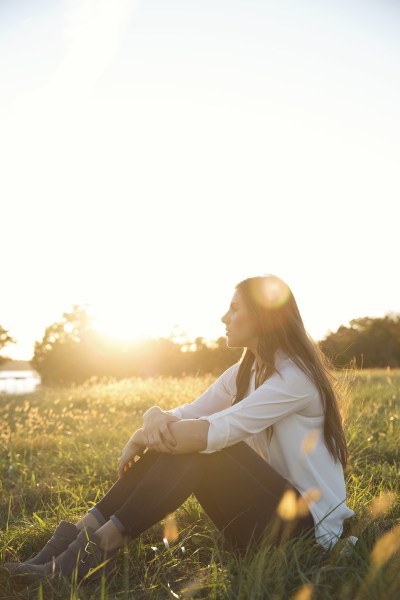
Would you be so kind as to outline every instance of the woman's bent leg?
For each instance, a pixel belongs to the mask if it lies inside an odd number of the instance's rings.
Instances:
[[[146,472],[123,505],[110,517],[116,524],[120,523],[123,528],[122,532],[135,539],[143,532],[179,507],[191,494],[197,487],[203,477],[204,471],[205,455],[197,453],[192,453],[176,455],[154,453],[156,457],[150,468]]]
[[[78,566],[78,580],[84,577],[90,570],[108,558],[114,558],[118,548],[122,546],[125,537],[136,536],[179,506],[191,492],[194,484],[193,475],[197,478],[202,469],[196,469],[196,464],[202,461],[202,455],[164,455],[148,451],[140,460],[136,462],[122,478],[118,480],[95,508],[103,521],[108,521],[96,531],[88,527],[85,531],[81,531],[74,541],[54,561],[43,564],[33,564],[18,565],[13,574],[27,585],[48,576],[54,576],[60,573],[68,577],[72,574],[74,568]],[[113,523],[120,525],[123,534],[121,540]],[[109,515],[117,507],[116,514]],[[92,543],[94,548],[86,550]],[[79,556],[84,556],[84,560],[79,560]]]
[[[242,546],[247,545],[251,539],[259,539],[276,516],[276,508],[287,489],[292,489],[298,498],[299,492],[244,442],[211,454],[190,453],[178,455],[146,453],[109,492],[97,506],[106,520],[111,518],[124,534],[134,538],[175,510],[194,492],[206,512],[227,538]],[[293,523],[292,534],[300,533],[304,529],[311,529],[314,525],[312,517],[308,515]]]
[[[268,525],[275,522],[275,536],[274,541],[278,541],[287,531],[285,524],[278,518],[276,510],[281,498],[289,489],[293,490],[297,498],[301,495],[294,487],[253,450],[246,443],[242,442],[207,456],[205,464],[204,476],[195,491],[195,495],[205,511],[228,540],[241,547],[246,547],[251,540],[260,540]],[[289,523],[290,535],[295,536],[312,529],[314,525],[313,517],[309,514]]]
[[[149,450],[141,457],[126,471],[123,477],[118,479],[104,496],[93,508],[89,509],[89,514],[93,515],[101,526],[107,523],[111,516],[125,503],[147,472],[157,460],[159,454]],[[115,519],[114,520],[116,525],[122,530],[121,524]]]

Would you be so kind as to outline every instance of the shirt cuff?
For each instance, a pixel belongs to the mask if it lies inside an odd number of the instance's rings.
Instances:
[[[177,408],[170,410],[165,411],[166,413],[174,416],[178,418],[178,419],[182,419],[182,413],[180,407],[177,407]]]
[[[220,450],[226,446],[228,441],[229,435],[229,425],[227,420],[223,418],[215,419],[214,415],[209,415],[211,416],[200,417],[201,420],[206,420],[209,424],[209,428],[208,432],[207,445],[206,449],[198,452],[200,453],[212,453]]]

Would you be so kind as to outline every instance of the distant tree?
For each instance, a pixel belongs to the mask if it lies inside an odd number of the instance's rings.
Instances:
[[[382,318],[373,318],[367,317],[351,320],[348,327],[340,326],[336,333],[330,333],[320,344],[321,348],[333,361],[336,366],[343,367],[354,361],[357,367],[373,368],[378,367],[400,367],[400,315],[389,314]]]
[[[150,339],[129,344],[113,341],[94,330],[85,306],[73,305],[71,312],[65,312],[61,320],[47,327],[42,340],[36,342],[32,364],[42,377],[43,383],[59,383],[82,382],[94,376],[110,376],[118,378],[160,376],[179,376],[185,374],[202,375],[207,373],[218,375],[240,359],[242,348],[228,348],[225,336],[210,342],[199,336],[193,342],[185,335],[176,330],[167,338]],[[331,357],[335,366],[342,367],[354,362],[357,367],[400,367],[400,315],[391,314],[383,318],[361,318],[350,321],[349,326],[342,326],[319,343],[322,351]],[[8,333],[1,329],[3,344],[13,342]]]
[[[93,374],[90,364],[90,348],[95,348],[94,334],[86,308],[75,304],[71,311],[63,313],[62,319],[46,328],[42,341],[35,341],[33,358],[31,362],[33,366],[40,374],[44,383],[59,382],[83,381]]]
[[[16,340],[9,335],[9,331],[4,329],[0,324],[0,353],[6,345],[16,343]],[[0,364],[8,360],[6,357],[4,357],[0,356]]]
[[[85,307],[75,305],[70,312],[65,312],[61,320],[47,327],[42,340],[35,343],[32,365],[40,374],[44,383],[80,383],[94,376],[112,376],[118,378],[137,376],[143,377],[156,376],[179,376],[185,374],[201,375],[207,373],[220,374],[240,358],[241,350],[228,348],[224,337],[212,343],[208,343],[200,336],[192,343],[185,336],[181,336],[180,343],[176,337],[151,339],[129,344],[112,341],[93,329]]]

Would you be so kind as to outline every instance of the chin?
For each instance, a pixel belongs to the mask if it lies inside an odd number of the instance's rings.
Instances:
[[[228,337],[227,338],[226,343],[227,347],[232,348],[242,347],[241,345],[237,343],[233,340]]]

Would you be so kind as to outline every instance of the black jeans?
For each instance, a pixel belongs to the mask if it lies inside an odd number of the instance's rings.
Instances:
[[[115,515],[129,537],[134,538],[175,510],[193,493],[204,510],[227,540],[235,545],[243,548],[253,541],[259,541],[267,526],[273,522],[277,542],[288,528],[277,516],[276,509],[284,493],[291,488],[299,498],[299,492],[252,449],[244,441],[232,446],[211,454],[192,453],[175,455],[147,451],[110,489],[93,510],[95,515],[99,510],[105,521]],[[313,517],[309,514],[290,523],[290,535],[295,536],[312,529],[314,525]]]

